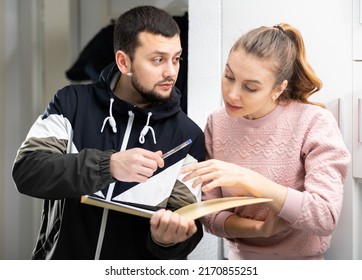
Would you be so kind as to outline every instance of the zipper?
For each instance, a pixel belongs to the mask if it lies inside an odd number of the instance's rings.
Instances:
[[[95,255],[95,260],[99,260],[100,255],[104,238],[106,225],[107,223],[109,209],[104,208],[103,211],[101,224]],[[129,118],[127,124],[126,130],[125,133],[120,150],[121,151],[127,150],[126,149],[130,135],[134,119],[134,114],[132,111],[128,111]],[[107,199],[110,199],[115,185],[115,182],[109,185],[109,188],[107,194]]]

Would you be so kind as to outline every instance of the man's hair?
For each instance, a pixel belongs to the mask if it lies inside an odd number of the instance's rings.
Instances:
[[[176,35],[180,35],[180,30],[175,20],[165,11],[152,6],[138,6],[122,14],[115,23],[113,48],[114,46],[114,52],[121,50],[128,54],[132,61],[136,49],[140,44],[138,37],[139,32],[148,32],[152,34],[159,35],[170,38],[174,37]]]

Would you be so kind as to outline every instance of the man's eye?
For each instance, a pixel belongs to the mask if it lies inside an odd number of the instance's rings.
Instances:
[[[161,63],[165,60],[161,57],[157,58],[155,58],[152,60],[156,63]]]

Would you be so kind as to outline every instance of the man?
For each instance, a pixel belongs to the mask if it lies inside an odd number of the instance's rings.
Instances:
[[[199,221],[187,221],[171,210],[160,209],[149,219],[80,203],[80,197],[102,191],[106,193],[112,187],[125,191],[138,183],[145,182],[188,155],[199,161],[204,160],[204,136],[200,128],[180,110],[180,94],[174,86],[178,73],[181,55],[180,32],[176,22],[165,12],[152,6],[140,6],[132,9],[120,16],[116,23],[114,37],[115,63],[104,69],[98,82],[86,85],[70,85],[58,91],[43,115],[36,120],[19,150],[13,168],[13,178],[20,193],[44,199],[43,212],[40,231],[32,259],[185,259],[202,238],[202,227]],[[167,208],[174,210],[196,200],[182,191],[186,189],[182,182],[175,180],[176,189],[167,202]],[[165,160],[161,157],[163,153],[175,147],[187,139],[191,139],[193,143]]]

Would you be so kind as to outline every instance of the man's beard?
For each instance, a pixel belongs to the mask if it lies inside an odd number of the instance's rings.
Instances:
[[[131,80],[132,85],[142,98],[152,103],[160,103],[168,101],[171,97],[171,93],[167,96],[163,96],[155,90],[156,85],[152,90],[148,90],[143,87],[140,83],[138,77],[134,71],[132,72],[134,74],[132,75]],[[160,82],[160,84],[167,81],[168,82],[170,81],[175,82],[171,79],[165,79],[164,81]]]

